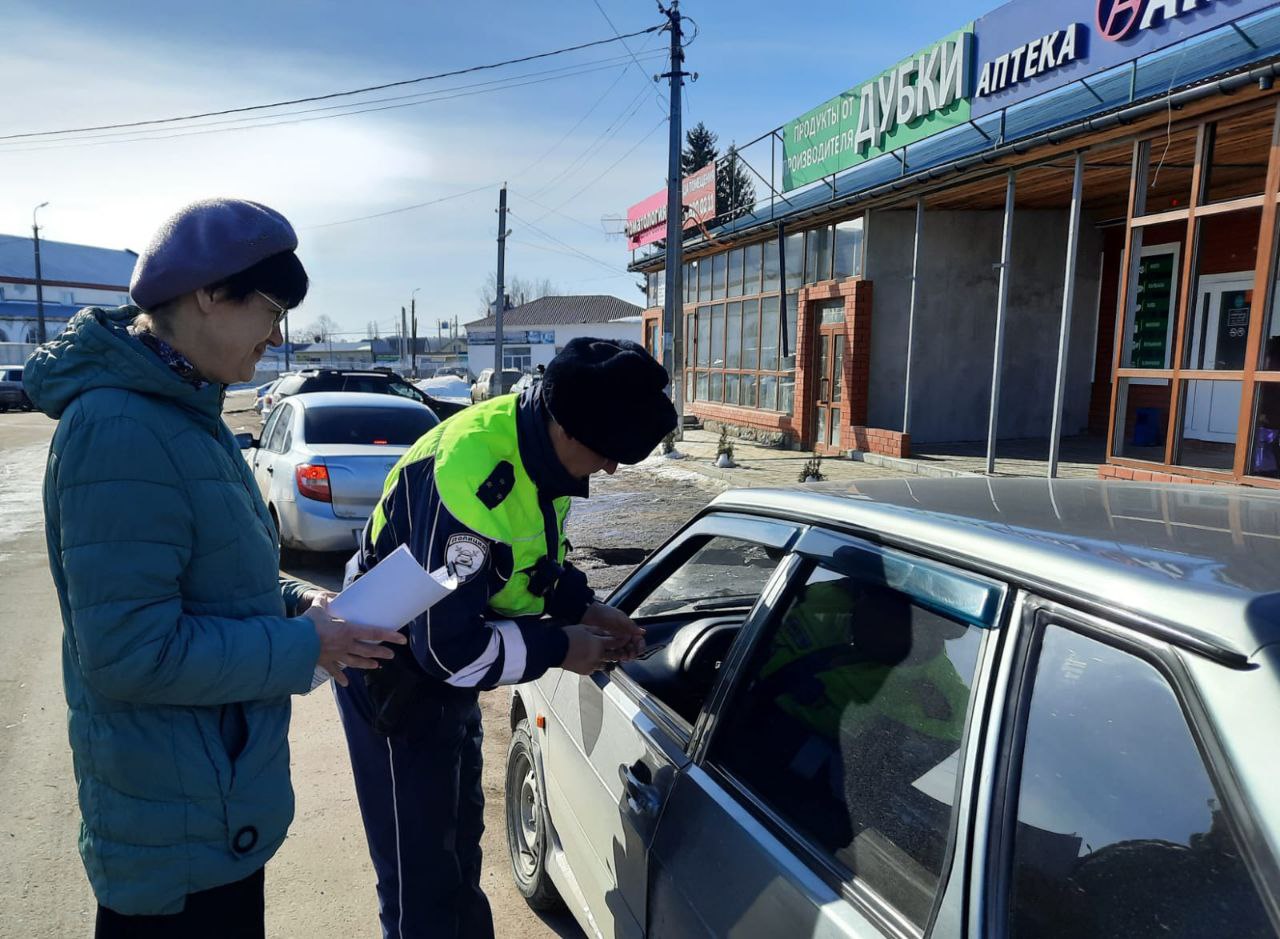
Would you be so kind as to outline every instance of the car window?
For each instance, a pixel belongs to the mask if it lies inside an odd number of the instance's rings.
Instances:
[[[417,389],[407,383],[393,380],[387,384],[386,390],[393,394],[421,403],[425,403],[425,396]]]
[[[303,376],[298,376],[294,375],[281,379],[274,393],[278,396],[286,396],[296,394],[302,386],[305,380]]]
[[[438,422],[431,412],[414,408],[344,407],[309,408],[304,414],[304,436],[309,444],[333,444],[410,446]]]
[[[752,542],[735,538],[718,536],[711,538],[665,580],[657,585],[633,612],[633,617],[642,618],[682,610],[694,611],[753,606],[778,563],[781,553]]]
[[[1043,633],[1030,701],[1016,805],[1009,911],[1010,934],[1019,937],[1114,939],[1274,936],[1175,693],[1158,670],[1141,658],[1068,629],[1050,625]]]
[[[265,444],[265,449],[274,452],[283,452],[282,444],[285,436],[292,423],[293,406],[285,403],[271,416],[274,423]]]
[[[802,837],[809,848],[844,880],[872,890],[920,928],[926,924],[940,885],[954,820],[954,797],[960,750],[983,630],[940,612],[941,604],[926,604],[918,592],[890,588],[888,574],[869,564],[864,573],[846,574],[817,565],[766,630],[743,669],[711,740],[707,760],[749,791]],[[944,597],[949,575],[930,569],[927,577]]]
[[[285,412],[285,408],[281,406],[273,409],[266,420],[260,435],[258,445],[260,449],[266,449],[270,436],[278,424],[280,418]]]

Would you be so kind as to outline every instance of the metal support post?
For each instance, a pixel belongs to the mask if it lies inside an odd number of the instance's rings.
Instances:
[[[669,375],[672,399],[677,415],[676,440],[682,439],[684,406],[683,265],[683,234],[681,156],[682,146],[682,116],[681,107],[683,78],[690,73],[683,72],[682,23],[678,0],[672,0],[670,8],[659,7],[668,20],[670,39],[670,71],[658,77],[669,79],[669,142],[667,184],[667,210],[665,296],[663,316],[663,363]]]
[[[1084,165],[1084,153],[1078,152],[1075,157],[1073,186],[1069,221],[1057,369],[1048,466],[1048,477],[1057,478],[1060,440],[1062,430],[1071,323],[1073,309]]]
[[[42,275],[39,232],[36,215],[39,209],[47,206],[49,202],[44,202],[34,208],[32,215],[33,220],[32,227],[33,232],[35,280],[37,303],[37,342],[42,345],[47,341],[47,332],[44,308]]]
[[[914,336],[914,327],[918,296],[920,247],[922,234],[924,207],[924,199],[917,199],[910,290],[906,359],[904,387],[904,404],[902,428],[904,434],[910,434],[912,360]]]
[[[1012,223],[1015,209],[1015,171],[1010,170],[1007,177],[1005,210],[1002,240],[995,332],[986,472],[993,475],[995,468],[1004,339],[1010,269]]]

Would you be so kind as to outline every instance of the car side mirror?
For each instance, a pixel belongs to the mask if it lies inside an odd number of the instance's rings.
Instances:
[[[241,450],[256,448],[259,446],[259,441],[252,433],[240,433],[235,435],[235,439],[238,445]]]

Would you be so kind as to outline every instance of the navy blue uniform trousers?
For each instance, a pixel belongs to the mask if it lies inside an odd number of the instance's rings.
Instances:
[[[480,886],[484,799],[481,779],[483,734],[477,692],[455,692],[445,699],[426,701],[406,732],[390,736],[377,735],[372,728],[372,706],[362,676],[353,670],[346,688],[333,684],[347,741],[370,854],[376,872],[382,929],[385,939],[425,939],[431,937],[490,939],[494,936],[491,908]]]

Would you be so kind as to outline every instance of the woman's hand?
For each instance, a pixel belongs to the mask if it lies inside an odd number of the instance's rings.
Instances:
[[[394,651],[385,647],[383,643],[402,645],[408,641],[402,633],[385,629],[354,624],[331,616],[328,610],[328,596],[318,596],[313,598],[304,615],[313,621],[321,644],[317,665],[330,673],[339,685],[345,686],[349,683],[343,672],[343,668],[377,669],[379,659],[387,660],[393,657]]]

